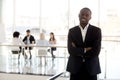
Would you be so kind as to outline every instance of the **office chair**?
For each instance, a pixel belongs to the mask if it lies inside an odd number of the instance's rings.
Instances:
[[[11,49],[11,61],[13,62],[10,62],[14,65],[15,65],[17,64],[13,61],[16,61],[16,58],[18,62],[16,63],[20,64],[19,59],[20,59],[21,47],[12,46]]]
[[[47,62],[46,61],[47,52],[47,49],[43,48],[39,49],[38,48],[38,53],[37,57],[41,58],[40,59],[40,65],[44,64],[41,62],[43,62],[42,59],[43,58],[46,66]]]

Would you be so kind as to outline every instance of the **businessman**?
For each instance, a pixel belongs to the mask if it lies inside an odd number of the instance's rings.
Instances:
[[[101,29],[97,27],[90,24],[89,21],[91,19],[91,15],[92,13],[90,9],[86,7],[80,10],[79,17],[79,23],[80,21],[79,25],[74,27],[69,30],[68,37],[68,51],[70,55],[68,61],[67,67],[67,71],[70,72],[70,80],[97,80],[97,74],[101,73],[101,71],[99,61],[99,55],[101,47]]]

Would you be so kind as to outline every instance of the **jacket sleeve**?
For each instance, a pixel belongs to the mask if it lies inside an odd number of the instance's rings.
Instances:
[[[73,37],[74,35],[75,37],[74,32],[72,32],[71,28],[68,33],[68,42],[67,40],[68,51],[71,56],[81,56],[82,58],[84,51],[84,49],[80,47],[76,47],[78,46],[74,47],[72,44],[72,41],[74,44],[74,40]],[[77,38],[76,37],[76,39],[77,39]]]
[[[36,42],[34,36],[33,35],[33,40],[35,44]]]
[[[31,44],[33,40],[35,45],[36,42],[34,36],[31,35]]]
[[[26,35],[23,40],[23,42],[26,41]]]
[[[99,55],[101,48],[101,29],[98,29],[98,31],[96,31],[95,35],[95,39],[93,43],[92,49],[88,51],[83,55],[86,57],[91,58]]]

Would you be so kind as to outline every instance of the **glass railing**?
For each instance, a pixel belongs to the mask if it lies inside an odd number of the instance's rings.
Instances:
[[[60,73],[65,72],[68,59],[68,54],[66,44],[65,46],[61,45],[56,45],[57,49],[54,53],[56,56],[57,57],[53,59],[51,56],[50,52],[46,52],[48,53],[45,55],[38,54],[38,50],[41,49],[46,48],[48,49],[52,46],[40,46],[32,45],[33,49],[31,50],[32,56],[32,60],[29,60],[29,57],[28,50],[25,50],[25,51],[28,56],[28,57],[26,60],[24,56],[25,55],[20,54],[20,58],[18,62],[18,55],[16,54],[12,54],[11,48],[14,47],[19,47],[20,45],[12,45],[8,43],[0,44],[0,72],[12,73],[27,74],[37,75],[50,76],[49,80],[51,78],[59,74],[61,75],[57,76],[55,80],[65,80],[69,78],[69,75],[63,74]],[[120,47],[120,41],[108,40],[106,41],[102,41],[102,48],[99,57],[100,57],[100,61],[101,69],[102,73],[98,75],[98,78],[101,79],[120,79],[120,74],[119,76],[120,70],[120,55],[119,51]],[[24,47],[26,46],[22,46],[22,45],[20,46]]]
[[[69,80],[69,73],[65,71],[66,72],[61,72],[53,76],[46,80]]]
[[[120,57],[119,51],[120,47],[120,41],[118,40],[105,40],[103,41],[102,42],[102,48],[99,58],[100,56],[100,63],[102,72],[99,76],[100,79],[116,79],[114,80],[120,79],[120,76],[118,75],[120,72],[120,67],[119,69],[120,65],[120,61],[119,63]]]
[[[52,53],[55,55],[55,58],[53,58],[51,57],[51,53],[47,51],[50,47],[54,46],[52,45],[52,46],[51,45],[47,46],[29,45],[25,46],[27,45],[14,45],[9,43],[1,43],[0,46],[0,61],[1,59],[0,68],[0,72],[12,73],[27,74],[37,75],[52,76],[62,71],[65,71],[66,67],[68,54],[66,48],[66,46],[60,45],[54,45],[55,48],[56,46],[57,50]],[[30,55],[29,54],[29,50],[26,50],[25,47],[33,47],[33,49],[31,51],[32,55],[32,59],[29,59]],[[16,53],[13,51],[18,50],[20,46],[22,47],[22,51],[21,52],[17,51]],[[19,56],[18,54],[20,54],[20,58]],[[25,57],[27,54],[27,58]],[[23,53],[24,51],[24,55]],[[44,50],[46,51],[43,51]]]
[[[118,40],[106,40],[102,41],[102,45],[101,50],[99,57],[100,59],[101,71],[102,71],[101,74],[98,75],[98,80],[119,80],[120,78],[120,74],[119,76],[120,70],[120,64],[119,59],[120,61],[120,55],[119,51],[120,47],[120,41]],[[69,74],[65,75],[65,72],[61,74],[62,73],[60,73],[49,78],[49,80],[69,80]]]

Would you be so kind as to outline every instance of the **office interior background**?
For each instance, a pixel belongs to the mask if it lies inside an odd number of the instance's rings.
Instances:
[[[12,39],[12,35],[14,31],[18,31],[21,33],[20,37],[23,38],[26,34],[26,30],[29,29],[31,30],[31,34],[35,36],[36,39],[39,39],[39,36],[40,32],[44,32],[46,36],[46,39],[49,39],[49,34],[50,32],[54,32],[57,39],[58,44],[62,44],[67,43],[67,36],[69,28],[74,27],[74,26],[79,24],[78,14],[81,8],[85,7],[89,7],[91,9],[92,13],[92,18],[90,21],[90,23],[95,25],[101,28],[102,30],[102,47],[100,55],[100,60],[102,72],[99,76],[99,78],[104,79],[104,78],[111,79],[120,79],[120,55],[119,51],[120,47],[120,26],[119,28],[120,22],[120,11],[119,6],[120,8],[119,1],[120,0],[0,0],[0,42],[8,42]]]

